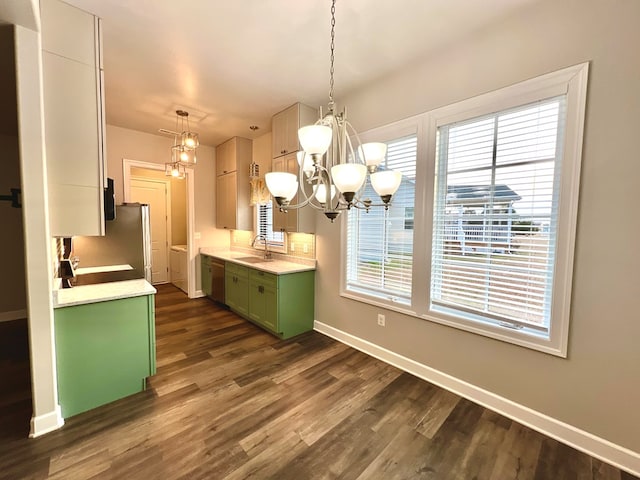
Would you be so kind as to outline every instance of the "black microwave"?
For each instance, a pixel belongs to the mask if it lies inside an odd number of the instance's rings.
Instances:
[[[104,190],[104,212],[105,220],[114,220],[116,215],[115,204],[115,200],[114,183],[113,179],[109,178],[107,180],[107,186]]]

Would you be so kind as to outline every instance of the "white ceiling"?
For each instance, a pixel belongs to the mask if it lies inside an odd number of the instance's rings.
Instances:
[[[174,130],[177,107],[189,111],[191,129],[199,133],[203,144],[216,145],[235,135],[252,138],[269,131],[271,115],[298,101],[314,106],[326,105],[328,94],[330,24],[330,0],[65,0],[69,3],[102,17],[105,66],[107,123],[156,134],[159,128]],[[336,2],[335,95],[338,99],[350,91],[461,38],[478,29],[483,28],[538,0],[350,0]],[[253,134],[248,125],[257,125],[261,128]]]

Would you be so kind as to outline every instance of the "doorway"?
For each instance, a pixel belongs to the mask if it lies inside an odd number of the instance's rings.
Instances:
[[[171,198],[171,183],[163,179],[146,178],[137,176],[130,179],[130,191],[131,201],[149,205],[151,234],[152,284],[169,283],[169,255],[168,248],[171,241],[171,215],[169,215]]]
[[[185,279],[187,295],[191,298],[196,298],[196,258],[198,253],[194,247],[194,172],[192,168],[186,168],[186,178],[182,180],[176,180],[166,176],[164,165],[127,159],[123,159],[123,174],[124,202],[133,202],[132,192],[133,180],[152,180],[170,183],[170,200],[167,208],[168,226],[167,243],[168,259],[172,253],[171,247],[179,246],[181,250],[186,251],[186,272]],[[167,281],[171,281],[170,274]],[[172,265],[169,259],[168,265]]]

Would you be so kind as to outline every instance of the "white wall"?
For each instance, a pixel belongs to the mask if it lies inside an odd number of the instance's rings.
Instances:
[[[162,164],[170,160],[170,148],[173,142],[173,138],[150,134],[111,125],[107,125],[107,176],[114,179],[117,205],[122,203],[124,198],[122,159]],[[203,145],[197,149],[197,163],[194,167],[195,203],[195,231],[201,233],[201,239],[194,242],[196,250],[200,247],[229,247],[229,236],[228,231],[215,229],[215,148]]]
[[[376,314],[380,309],[339,297],[340,267],[335,248],[340,242],[340,226],[318,217],[317,239],[316,319],[322,322],[530,408],[633,451],[640,452],[640,258],[640,225],[636,208],[640,178],[637,137],[640,130],[640,61],[638,56],[640,4],[637,0],[557,0],[537,3],[527,11],[482,31],[434,56],[426,58],[339,101],[348,107],[352,123],[359,132],[571,65],[591,61],[583,159],[568,358],[564,359],[393,312],[386,312],[386,328],[376,326]]]

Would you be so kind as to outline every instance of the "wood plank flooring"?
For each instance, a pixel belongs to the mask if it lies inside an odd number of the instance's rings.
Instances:
[[[32,440],[26,438],[26,425],[0,421],[0,479],[212,479],[219,480],[252,479],[306,480],[311,479],[429,479],[562,480],[566,479],[627,480],[636,478],[455,395],[416,378],[313,331],[283,342],[205,299],[190,300],[174,286],[160,286],[156,301],[158,374],[149,380],[148,390],[69,419],[62,429]]]

